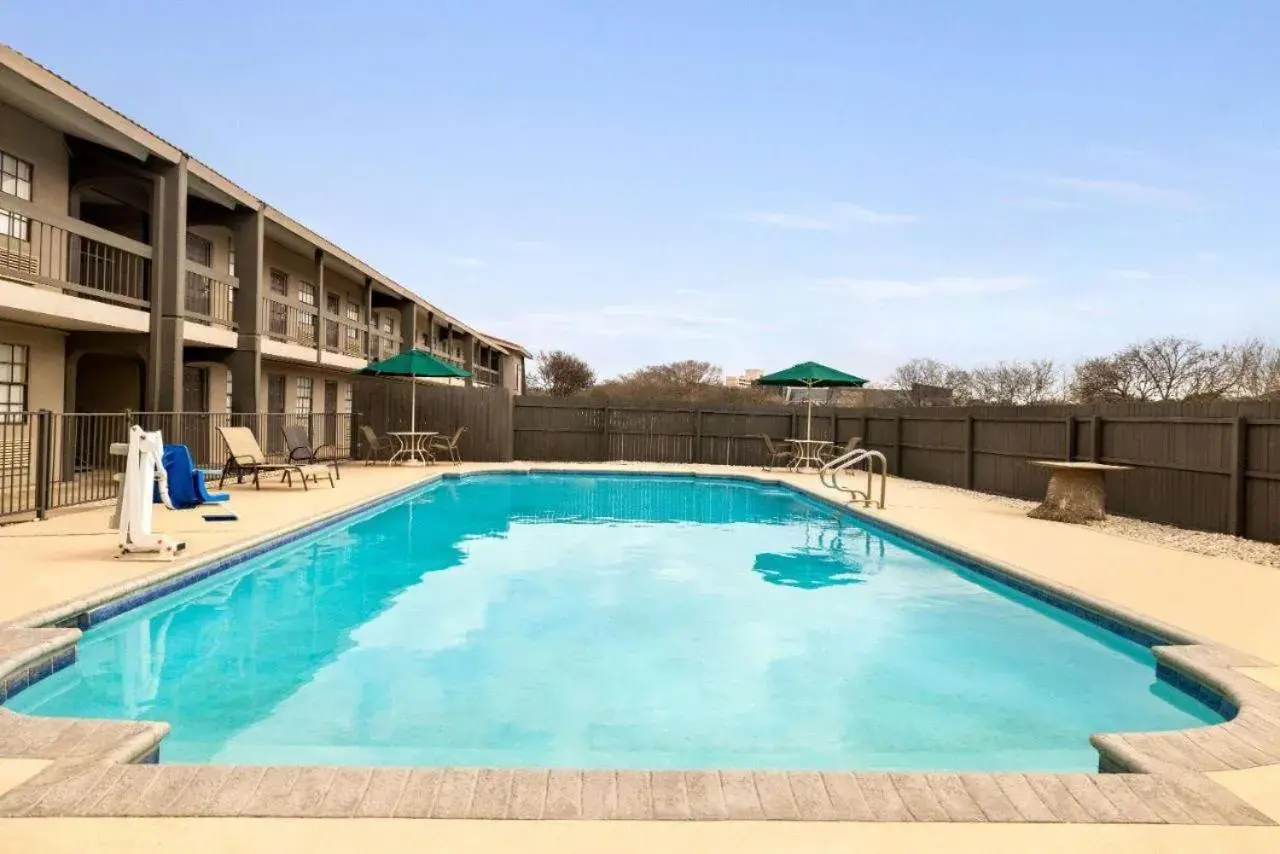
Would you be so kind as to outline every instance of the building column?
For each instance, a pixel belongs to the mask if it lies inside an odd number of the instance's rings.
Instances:
[[[362,311],[365,323],[366,359],[371,362],[379,360],[373,358],[372,347],[377,326],[373,312],[373,297],[374,285],[372,277],[366,276],[363,293],[363,306]]]
[[[324,312],[326,301],[325,268],[325,254],[324,250],[317,248],[314,254],[314,275],[317,298],[315,321],[316,325],[316,361],[318,365],[323,363],[325,328]]]
[[[463,344],[464,366],[467,371],[473,374],[467,378],[464,384],[468,387],[473,387],[475,383],[474,373],[475,367],[476,345],[476,339],[474,335],[470,333],[466,333],[464,337]]]
[[[417,334],[417,304],[410,299],[405,301],[401,309],[400,332],[402,341],[401,350],[418,347]]]
[[[183,350],[183,323],[185,294],[187,210],[187,161],[185,157],[176,164],[166,166],[154,179],[150,236],[152,249],[150,300],[150,334],[147,377],[147,406],[153,412],[179,412],[182,406]]]
[[[229,359],[232,381],[232,409],[234,413],[254,413],[265,409],[262,393],[262,325],[266,318],[262,316],[265,228],[265,217],[260,210],[240,212],[234,223],[233,229],[236,258],[236,273],[239,283],[236,297],[235,317],[238,327],[237,347]]]

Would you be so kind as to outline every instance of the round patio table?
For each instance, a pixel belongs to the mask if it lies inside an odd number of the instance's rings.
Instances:
[[[400,446],[392,455],[389,462],[394,463],[400,461],[425,465],[430,462],[434,462],[434,457],[430,452],[428,448],[431,438],[439,435],[438,431],[388,431],[388,435],[395,437]]]
[[[811,464],[816,468],[820,468],[825,464],[820,455],[823,448],[832,444],[829,440],[791,438],[787,440],[796,450],[794,459],[790,467],[794,471],[809,471]]]
[[[1042,460],[1034,460],[1029,464],[1049,470],[1050,476],[1045,500],[1027,514],[1033,518],[1072,523],[1082,523],[1106,518],[1105,503],[1105,473],[1110,472],[1128,471],[1132,467],[1091,462],[1077,462]]]

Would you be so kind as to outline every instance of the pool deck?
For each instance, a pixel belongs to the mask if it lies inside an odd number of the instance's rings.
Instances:
[[[768,850],[846,846],[873,839],[890,850],[939,845],[1075,850],[1086,845],[1122,845],[1130,850],[1199,850],[1224,846],[1243,851],[1280,849],[1280,828],[1262,826],[1280,818],[1280,693],[1280,619],[1280,571],[1252,564],[1179,552],[1086,528],[1028,519],[1016,510],[972,495],[892,480],[886,510],[865,511],[877,518],[1037,578],[1077,599],[1103,601],[1194,640],[1197,645],[1169,648],[1165,663],[1223,686],[1242,708],[1242,724],[1223,739],[1207,738],[1218,726],[1172,742],[1162,736],[1108,736],[1099,744],[1126,775],[912,774],[514,772],[497,769],[260,769],[126,764],[148,754],[166,731],[162,724],[48,721],[0,711],[0,815],[381,816],[596,818],[720,818],[719,822],[677,822],[679,829],[646,823],[430,821],[427,834],[405,822],[374,820],[312,824],[283,820],[216,819],[230,834],[251,832],[336,845],[342,834],[368,844],[365,833],[452,847],[626,849],[646,844]],[[234,487],[232,504],[241,521],[205,524],[196,512],[157,514],[157,529],[185,540],[189,549],[177,563],[116,560],[105,507],[0,529],[0,675],[17,660],[31,669],[75,639],[73,629],[37,628],[143,586],[198,560],[251,543],[432,476],[438,469],[349,467],[337,488]],[[0,818],[0,842],[27,840],[55,851],[88,833],[103,847],[136,845],[150,833],[170,844],[210,819]],[[822,495],[816,477],[717,467],[558,464],[536,468],[733,473],[783,480]],[[825,819],[827,823],[740,824],[732,819]],[[471,464],[452,471],[531,467]],[[207,848],[208,838],[182,847]]]

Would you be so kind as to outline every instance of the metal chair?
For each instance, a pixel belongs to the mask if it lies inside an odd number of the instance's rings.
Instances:
[[[316,447],[312,446],[308,430],[301,424],[283,425],[282,430],[288,451],[288,461],[296,463],[331,465],[336,478],[340,480],[340,472],[338,462],[338,452],[335,444],[327,443]]]
[[[758,434],[764,445],[765,453],[769,458],[763,466],[763,471],[769,471],[781,463],[784,467],[794,461],[795,451],[788,446],[777,447],[768,434]]]
[[[842,448],[838,448],[834,445],[825,446],[819,453],[824,463],[845,455],[861,446],[862,437],[851,437]]]
[[[434,455],[434,451],[444,451],[448,453],[449,459],[456,465],[461,463],[461,457],[459,443],[467,428],[466,426],[460,426],[452,437],[440,436],[432,437],[428,445],[428,451]]]
[[[377,457],[384,455],[389,458],[390,454],[394,449],[394,443],[388,435],[379,437],[369,424],[360,425],[361,434],[368,449],[365,458],[365,466],[371,465],[375,462]]]

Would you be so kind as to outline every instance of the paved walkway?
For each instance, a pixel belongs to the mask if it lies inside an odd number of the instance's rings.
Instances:
[[[1275,602],[1280,601],[1280,571],[1235,561],[1182,553],[1084,528],[1026,519],[1018,511],[970,495],[901,482],[890,483],[887,511],[870,511],[892,522],[1174,625],[1266,660],[1257,664],[1280,661],[1280,620],[1274,620]],[[77,512],[44,522],[0,528],[0,550],[12,559],[0,569],[0,623],[71,600],[73,608],[87,601],[84,596],[97,588],[134,583],[150,573],[172,571],[176,566],[110,559],[115,535],[104,531],[107,509]],[[413,469],[347,469],[336,491],[325,486],[305,493],[295,487],[287,498],[276,485],[259,493],[237,486],[233,503],[242,520],[220,528],[197,521],[186,514],[159,514],[159,529],[167,533],[180,533],[189,545],[189,559],[245,542],[409,483],[427,473]],[[1199,849],[1229,844],[1236,851],[1269,839],[1269,850],[1280,847],[1280,831],[1268,828],[1216,828],[1203,836],[1196,828],[1140,828],[1148,835],[1113,836],[1131,850],[1181,850],[1181,842]],[[1052,851],[1057,844],[1070,851],[1090,837],[1078,835],[1087,828],[1068,826],[1029,828],[1036,836],[974,836],[968,827],[931,826],[929,836],[904,835],[897,841],[910,845],[967,845],[967,839],[991,851],[991,843],[1002,840]],[[934,777],[929,792],[951,793],[951,809],[986,813],[972,781],[982,778],[1016,778],[1025,782],[1054,816],[1039,820],[1087,821],[1089,817],[1058,815],[1043,792],[1042,776],[1060,780],[1063,775],[919,775]],[[1274,818],[1280,817],[1280,778],[1273,768],[1235,771],[1210,776]],[[1187,803],[1176,802],[1186,795],[1181,781],[1159,782],[1141,798],[1133,787],[1148,787],[1149,775],[1111,775],[1109,804],[1125,797],[1120,787],[1151,809],[1192,812]],[[635,818],[657,816],[660,809],[694,810],[691,792],[705,792],[682,776],[683,800],[654,793],[652,777],[646,776],[649,794]],[[900,775],[819,775],[829,805],[851,778],[863,799],[883,781]],[[317,806],[325,803],[330,793],[342,789],[338,776],[344,772],[318,768],[303,788],[297,786],[301,773],[276,770],[268,773],[296,773],[286,792],[313,793],[322,780],[328,780]],[[27,759],[25,765],[0,760],[0,791],[35,774],[38,777],[50,770]],[[74,836],[67,822],[0,819],[0,839],[36,838],[31,826],[56,824]],[[802,808],[799,792],[816,791],[808,777],[783,774],[791,802],[797,811],[803,808],[825,811],[821,798]],[[487,776],[489,799],[476,806],[475,794],[481,791],[479,770],[468,791],[466,814],[496,810],[493,792],[502,786]],[[644,824],[610,825],[622,828],[607,842],[594,836],[596,844],[608,844],[611,849],[636,841]],[[1257,681],[1280,687],[1280,669],[1264,665],[1247,671]],[[790,838],[834,841],[865,838],[866,829],[847,835],[819,836],[806,829]],[[198,778],[222,773],[170,766],[186,776],[183,789]],[[477,839],[489,832],[481,821],[461,826],[462,839],[472,827]],[[816,488],[816,478],[786,474],[783,479]],[[440,815],[462,808],[457,798],[445,798]],[[515,798],[515,775],[502,810],[509,811]],[[1204,809],[1205,791],[1190,793],[1189,801]],[[995,780],[996,790],[1014,804],[1004,787],[1021,784]],[[866,818],[865,814],[842,812],[826,818]],[[431,805],[411,808],[435,811],[438,795],[432,790]],[[722,777],[719,799],[730,816]],[[363,802],[335,795],[354,810]],[[672,781],[659,777],[661,791],[668,791]],[[756,783],[756,796],[763,812],[765,799]],[[746,836],[743,841],[763,843],[765,836]],[[586,791],[586,777],[579,778],[578,792]],[[531,843],[548,831],[530,832]],[[945,798],[932,805],[946,812]],[[1121,828],[1094,828],[1094,831],[1119,832]],[[246,800],[250,815],[261,814]],[[1076,775],[1091,782],[1104,778]],[[1172,799],[1151,799],[1158,792]],[[579,812],[592,815],[583,802]],[[707,471],[724,472],[724,468],[706,467]],[[892,820],[890,814],[869,817]],[[686,842],[702,831],[683,836]],[[880,837],[887,845],[894,835]],[[901,799],[903,788],[892,787]]]

